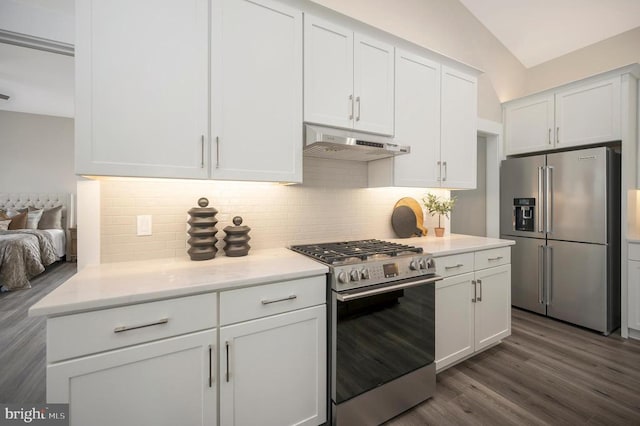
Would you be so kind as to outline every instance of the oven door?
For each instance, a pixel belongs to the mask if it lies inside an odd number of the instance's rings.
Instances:
[[[438,276],[426,278],[405,280],[379,286],[340,293],[332,291],[331,378],[331,396],[334,403],[339,404],[368,391],[432,363],[435,357],[435,282],[443,278]]]

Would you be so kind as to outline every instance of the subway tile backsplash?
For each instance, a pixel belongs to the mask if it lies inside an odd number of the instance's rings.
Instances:
[[[218,256],[223,255],[223,228],[232,224],[232,218],[238,215],[243,217],[243,224],[252,227],[249,243],[253,249],[277,247],[324,241],[370,238],[396,238],[389,221],[396,200],[406,196],[413,197],[419,201],[429,190],[448,197],[450,191],[412,188],[367,188],[367,163],[311,158],[304,157],[304,184],[290,186],[267,183],[147,179],[106,179],[101,182],[101,256],[103,263],[171,257],[187,257],[187,210],[196,206],[198,198],[205,196],[218,211]],[[136,236],[136,215],[152,215],[152,236]],[[426,222],[431,236],[438,217],[426,217]],[[448,232],[449,224],[445,218],[445,226]]]

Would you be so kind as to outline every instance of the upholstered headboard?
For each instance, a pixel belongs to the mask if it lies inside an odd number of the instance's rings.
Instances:
[[[0,209],[14,208],[15,209],[30,206],[37,208],[50,208],[62,205],[62,224],[64,229],[68,229],[72,224],[70,219],[73,217],[71,202],[71,194],[67,193],[0,193]]]

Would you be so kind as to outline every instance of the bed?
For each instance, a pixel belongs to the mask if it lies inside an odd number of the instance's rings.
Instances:
[[[37,193],[15,194],[0,193],[0,225],[4,221],[4,226],[8,226],[9,220],[15,219],[18,212],[24,213],[23,217],[29,218],[27,229],[6,229],[0,228],[0,291],[9,291],[27,288],[31,287],[29,280],[45,271],[46,267],[65,258],[67,251],[67,234],[69,226],[69,214],[70,194],[64,193]],[[21,222],[17,220],[13,225],[21,228]],[[7,215],[13,216],[7,220]]]

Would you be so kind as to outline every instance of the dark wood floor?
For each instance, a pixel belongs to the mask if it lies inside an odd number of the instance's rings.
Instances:
[[[438,375],[436,393],[433,398],[389,422],[392,426],[435,425],[640,425],[640,341],[624,340],[618,335],[604,336],[514,308],[512,318],[512,335],[500,344]],[[33,289],[0,294],[0,402],[45,402],[45,319],[27,317],[27,308],[76,272],[75,264],[60,263],[45,274],[32,280]]]
[[[10,292],[0,293],[0,403],[40,403],[45,402],[45,362],[46,322],[44,317],[27,317],[28,308],[69,278],[76,273],[77,268],[75,263],[59,262],[48,267],[44,273],[30,280],[32,288]]]
[[[512,309],[512,335],[501,344],[439,374],[435,397],[387,423],[394,426],[428,425],[640,425],[640,341],[622,339],[619,335],[605,336],[517,309]]]

